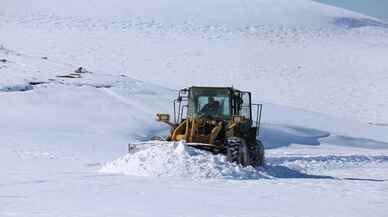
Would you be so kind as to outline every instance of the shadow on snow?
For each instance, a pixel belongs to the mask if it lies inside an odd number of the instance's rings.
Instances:
[[[349,147],[372,148],[377,149],[384,148],[388,148],[388,143],[383,142],[370,139],[360,138],[338,135],[333,135],[330,133],[325,131],[302,127],[297,126],[293,126],[270,124],[263,124],[261,129],[260,138],[263,143],[267,149],[271,149],[285,147],[295,144],[315,146],[319,146],[321,142],[334,145]]]

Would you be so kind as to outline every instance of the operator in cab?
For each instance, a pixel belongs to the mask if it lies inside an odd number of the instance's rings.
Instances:
[[[220,116],[221,110],[220,102],[214,99],[214,97],[210,96],[208,99],[208,103],[200,110],[199,114],[208,116],[215,117]]]

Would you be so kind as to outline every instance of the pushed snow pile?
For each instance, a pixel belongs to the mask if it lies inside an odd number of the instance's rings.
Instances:
[[[127,155],[112,162],[106,164],[99,172],[141,176],[157,176],[174,177],[195,178],[199,179],[206,178],[235,179],[251,179],[266,178],[267,176],[260,171],[252,167],[248,167],[244,168],[238,165],[226,161],[225,156],[219,155],[214,155],[208,152],[189,147],[182,142],[176,143],[164,143],[158,143],[145,149]]]

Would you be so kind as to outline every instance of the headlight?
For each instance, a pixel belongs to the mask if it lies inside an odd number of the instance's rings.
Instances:
[[[158,114],[160,113],[156,114],[157,118],[157,121],[165,122],[169,122],[170,120],[170,115],[168,114]]]

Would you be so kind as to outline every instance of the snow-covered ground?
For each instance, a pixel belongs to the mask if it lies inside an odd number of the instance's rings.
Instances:
[[[388,211],[388,84],[388,26],[384,22],[367,16],[306,0],[270,0],[234,1],[225,0],[207,1],[160,0],[156,1],[40,0],[31,1],[5,0],[0,9],[0,189],[0,216],[238,216],[385,216]],[[267,165],[263,168],[243,168],[229,163],[222,157],[191,149],[183,144],[164,143],[131,155],[126,155],[128,142],[145,141],[153,135],[166,133],[167,128],[153,120],[155,112],[172,112],[172,102],[178,89],[190,85],[214,85],[231,86],[251,90],[256,101],[264,103],[263,125],[260,137],[267,149]]]

